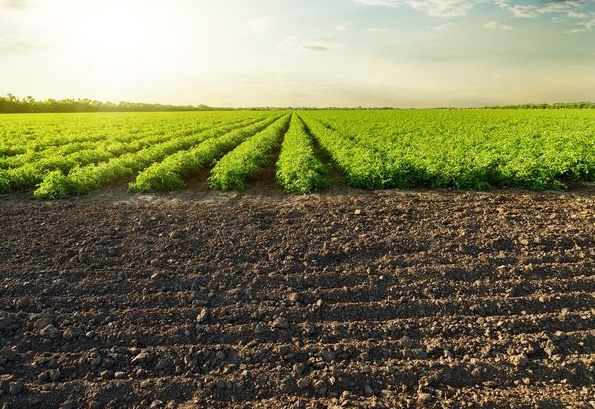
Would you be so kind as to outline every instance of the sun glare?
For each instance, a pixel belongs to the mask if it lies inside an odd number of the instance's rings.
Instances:
[[[150,49],[152,44],[155,40],[151,28],[151,23],[147,16],[141,14],[134,10],[121,9],[113,10],[108,10],[77,23],[78,42],[91,56],[95,56],[109,63],[111,58],[130,60],[144,56]]]
[[[72,26],[71,41],[75,49],[76,65],[83,70],[88,78],[94,81],[103,83],[107,86],[120,87],[124,85],[132,79],[138,82],[149,78],[149,72],[161,46],[162,40],[156,32],[152,23],[152,16],[145,10],[112,5],[90,11],[79,17]]]

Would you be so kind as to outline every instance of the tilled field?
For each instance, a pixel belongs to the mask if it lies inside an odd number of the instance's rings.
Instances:
[[[492,407],[595,408],[595,197],[590,194],[417,192],[368,192],[350,191],[302,197],[275,195],[232,194],[141,196],[133,199],[92,197],[47,203],[6,196],[0,200],[0,407],[5,408],[148,408],[305,408]]]

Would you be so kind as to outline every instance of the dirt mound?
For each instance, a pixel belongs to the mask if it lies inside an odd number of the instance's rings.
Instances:
[[[185,194],[131,197],[108,194],[57,202],[35,202],[13,197],[0,201],[0,408],[198,407],[227,408],[563,407],[595,408],[595,204],[593,197],[563,194],[349,191],[307,196],[232,194]]]

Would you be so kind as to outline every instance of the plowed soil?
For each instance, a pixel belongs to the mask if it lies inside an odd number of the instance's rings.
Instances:
[[[391,191],[369,192],[345,189],[312,196],[288,196],[277,193],[187,193],[138,197],[106,192],[58,202],[37,202],[16,195],[0,197],[0,408],[308,408],[489,407],[595,408],[595,198],[592,191],[573,193]]]

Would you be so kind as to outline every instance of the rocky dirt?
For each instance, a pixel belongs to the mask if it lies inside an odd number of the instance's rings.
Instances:
[[[137,197],[106,193],[57,202],[37,202],[15,195],[0,197],[0,408],[313,408],[486,407],[595,408],[595,197],[591,192],[575,193],[383,191],[373,192],[347,190],[314,195],[188,193]]]

